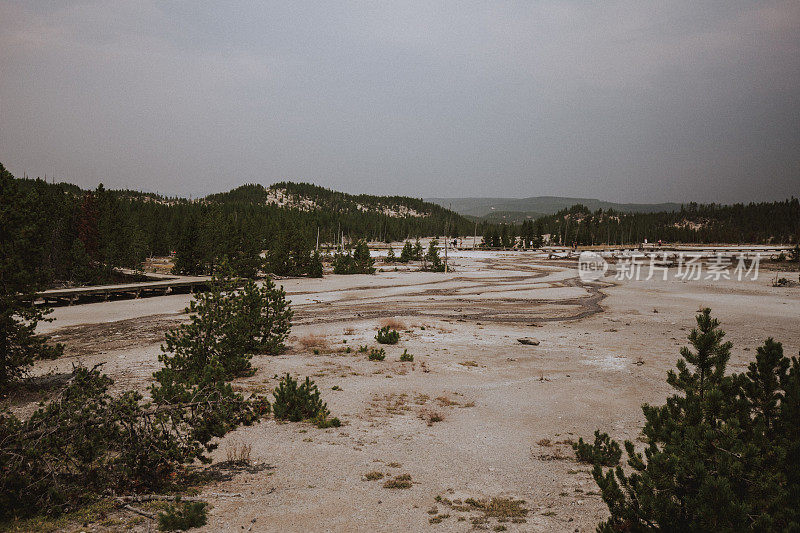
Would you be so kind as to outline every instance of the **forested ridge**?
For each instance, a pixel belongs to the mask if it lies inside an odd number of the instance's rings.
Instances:
[[[28,247],[29,265],[41,285],[103,282],[112,277],[114,267],[139,267],[144,258],[177,252],[176,266],[179,273],[211,273],[223,260],[242,275],[254,275],[262,266],[261,251],[269,249],[272,265],[284,265],[282,273],[306,270],[297,266],[310,258],[319,232],[320,243],[354,243],[359,240],[396,241],[425,236],[471,236],[475,231],[484,237],[485,247],[538,246],[542,235],[550,234],[551,242],[569,244],[633,244],[648,241],[708,243],[795,243],[800,241],[800,203],[797,198],[776,202],[726,205],[690,203],[673,212],[645,213],[623,213],[612,210],[591,210],[581,204],[519,225],[502,225],[483,220],[473,221],[435,204],[408,197],[394,196],[352,195],[305,183],[282,182],[268,187],[256,184],[246,184],[229,191],[194,200],[128,190],[109,190],[101,186],[89,192],[69,183],[52,184],[40,179],[16,179],[0,164],[6,210],[26,213],[23,230]]]
[[[254,273],[260,251],[283,247],[306,250],[315,245],[318,231],[320,243],[354,242],[360,239],[394,241],[415,237],[444,235],[449,226],[451,233],[472,233],[476,228],[474,222],[434,204],[406,197],[353,196],[308,184],[281,183],[268,188],[258,185],[244,185],[231,191],[193,200],[127,190],[110,190],[103,187],[88,191],[67,183],[49,183],[40,179],[16,179],[0,164],[6,208],[12,211],[23,210],[27,213],[24,230],[30,249],[29,268],[36,270],[38,280],[45,286],[63,282],[95,283],[108,279],[114,267],[138,267],[146,257],[167,255],[176,251],[179,270],[186,273],[209,273],[224,260],[242,274]],[[479,223],[478,230],[482,233],[485,228]]]
[[[800,202],[796,197],[783,201],[727,205],[690,203],[672,212],[640,213],[624,213],[609,209],[592,211],[583,205],[578,204],[554,214],[527,221],[518,226],[488,226],[483,240],[491,247],[508,247],[516,243],[523,243],[525,247],[535,245],[540,236],[549,234],[552,243],[587,245],[607,244],[614,245],[633,245],[644,242],[695,243],[760,244],[795,244],[800,242]]]

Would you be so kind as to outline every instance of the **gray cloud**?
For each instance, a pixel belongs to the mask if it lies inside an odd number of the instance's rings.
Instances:
[[[16,174],[51,175],[89,187],[98,184],[197,195],[226,189],[246,181],[303,180],[350,192],[397,193],[419,196],[589,196],[621,201],[740,201],[783,198],[800,193],[800,5],[796,2],[532,2],[268,3],[118,1],[72,2],[0,0],[0,160]]]

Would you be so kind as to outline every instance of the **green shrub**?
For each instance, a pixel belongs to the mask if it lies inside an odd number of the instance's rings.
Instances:
[[[579,462],[594,464],[599,464],[605,466],[614,466],[618,464],[622,454],[621,449],[618,443],[610,439],[609,435],[596,430],[594,434],[596,438],[594,444],[585,443],[581,437],[577,443],[572,444]]]
[[[369,350],[369,346],[367,345],[360,345],[358,349],[358,352],[361,353],[367,353]]]
[[[312,422],[319,428],[324,429],[341,426],[341,421],[336,417],[327,418],[327,415],[323,416],[319,413]]]
[[[319,390],[312,380],[308,377],[300,384],[287,373],[282,379],[273,393],[274,399],[272,411],[276,419],[297,422],[305,420],[310,420],[320,427],[328,421],[331,425],[326,427],[338,426],[338,419],[328,419],[329,412],[325,403],[321,399]]]
[[[368,359],[371,361],[383,361],[385,358],[385,350],[381,348],[382,349],[377,349],[373,348],[370,352]]]
[[[158,513],[158,522],[159,530],[164,531],[185,531],[197,527],[201,527],[207,523],[206,502],[183,502],[177,501],[171,504],[162,512]]]
[[[388,344],[393,345],[398,343],[400,339],[400,335],[398,331],[392,329],[391,330],[389,326],[385,326],[379,329],[375,337],[378,343],[384,344]]]
[[[40,408],[24,421],[9,413],[0,416],[0,519],[27,516],[34,513],[56,515],[93,501],[100,494],[163,489],[170,483],[179,466],[196,461],[209,462],[205,453],[216,448],[215,439],[243,424],[251,424],[269,412],[269,403],[260,398],[246,399],[231,390],[229,383],[211,381],[202,387],[190,387],[183,383],[175,385],[193,398],[191,402],[146,403],[139,392],[130,391],[114,396],[109,391],[113,381],[95,369],[76,367],[68,385],[56,398]]]
[[[412,362],[414,361],[414,357],[413,355],[408,353],[406,348],[404,351],[402,355],[401,353],[400,360],[402,362]]]

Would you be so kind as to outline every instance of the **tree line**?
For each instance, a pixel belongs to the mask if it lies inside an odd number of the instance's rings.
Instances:
[[[535,247],[541,243],[543,235],[549,235],[551,243],[569,245],[595,245],[599,244],[626,245],[644,242],[702,243],[757,244],[794,244],[800,242],[800,200],[792,198],[783,201],[728,205],[691,203],[683,206],[678,211],[649,213],[623,213],[612,209],[591,211],[585,205],[577,204],[552,215],[542,217],[516,225],[488,226],[484,234],[484,246],[497,248],[522,247],[526,248]]]
[[[0,173],[5,187],[15,192],[4,197],[4,206],[10,213],[24,210],[28,215],[25,230],[27,253],[26,265],[41,286],[69,283],[88,284],[106,282],[114,277],[117,267],[138,268],[146,257],[175,255],[176,272],[188,274],[209,274],[225,261],[239,276],[251,277],[262,267],[281,275],[314,274],[320,272],[313,253],[317,243],[345,247],[360,240],[397,241],[415,237],[469,234],[484,227],[439,206],[411,198],[350,195],[307,184],[282,183],[268,189],[260,185],[245,185],[226,193],[212,195],[200,200],[166,197],[151,193],[106,189],[101,185],[91,192],[66,183],[52,184],[40,179],[15,179],[0,163]],[[266,202],[277,189],[306,202],[279,204]],[[260,253],[268,250],[266,265]]]

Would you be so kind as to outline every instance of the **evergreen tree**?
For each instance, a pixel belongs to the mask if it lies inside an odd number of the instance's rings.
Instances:
[[[393,263],[397,261],[397,259],[394,251],[392,247],[389,247],[385,261],[387,263]]]
[[[407,263],[412,260],[413,260],[415,255],[415,251],[410,241],[406,240],[402,249],[399,261],[402,263]]]
[[[438,246],[438,241],[435,240],[430,241],[428,250],[425,256],[426,264],[426,270],[437,272],[444,272],[444,266],[439,255]]]
[[[209,386],[227,394],[221,384],[239,376],[249,374],[252,370],[250,359],[254,353],[278,354],[282,351],[290,328],[293,313],[285,299],[285,292],[275,287],[269,277],[260,288],[253,280],[247,280],[242,288],[238,290],[232,278],[214,274],[209,290],[196,296],[187,309],[191,320],[166,333],[166,341],[158,358],[165,366],[154,374],[157,383],[152,387],[152,396],[157,403],[190,402],[196,393]]]
[[[413,250],[413,259],[418,261],[422,260],[424,252],[423,246],[422,246],[420,241],[417,237]]]
[[[800,462],[800,358],[784,358],[781,344],[769,339],[757,350],[756,359],[745,374],[724,375],[731,345],[722,341],[724,334],[705,308],[697,317],[697,326],[688,337],[694,349],[682,348],[677,373],[670,370],[667,381],[677,392],[661,407],[643,406],[646,422],[642,431],[647,443],[643,454],[636,451],[633,442],[625,441],[629,469],[628,473],[619,466],[605,471],[600,463],[595,464],[593,474],[611,514],[610,518],[598,528],[603,531],[791,531],[800,527]]]
[[[308,276],[312,278],[323,278],[323,264],[319,252],[315,250],[311,258],[308,270]]]
[[[374,260],[371,256],[369,247],[364,239],[357,242],[353,255],[353,259],[355,264],[355,268],[361,273],[367,273],[371,274],[375,272],[375,269],[373,268]]]
[[[50,309],[34,306],[34,293],[44,282],[43,273],[37,271],[40,251],[35,240],[36,212],[29,202],[29,197],[20,192],[11,174],[0,163],[0,252],[0,392],[4,391],[12,382],[25,375],[36,360],[57,358],[63,350],[60,345],[50,346],[43,337],[36,335],[35,330],[38,322],[44,320]]]
[[[371,256],[367,243],[362,240],[356,243],[355,251],[349,250],[334,255],[334,273],[339,274],[372,274],[376,271],[373,266],[374,260]]]
[[[193,215],[184,220],[178,240],[176,248],[173,272],[177,274],[192,275],[197,275],[206,273],[206,268],[202,263],[200,252],[198,248],[200,235],[198,222]]]

